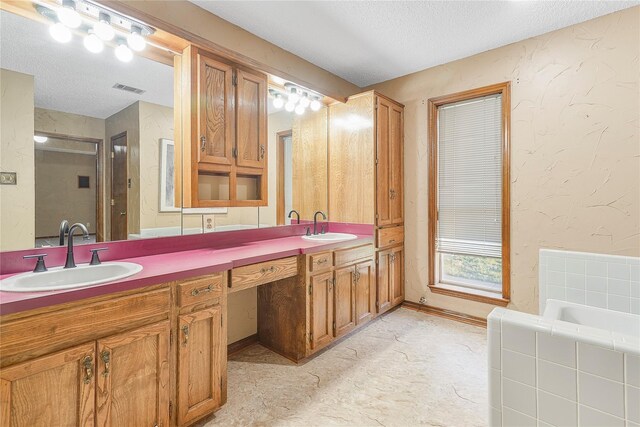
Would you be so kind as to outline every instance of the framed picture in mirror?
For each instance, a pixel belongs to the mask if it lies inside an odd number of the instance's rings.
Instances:
[[[160,186],[160,197],[159,195],[160,204],[159,208],[160,212],[179,212],[180,208],[175,206],[175,183],[174,152],[175,148],[174,141],[169,139],[160,139],[160,176],[159,180]]]

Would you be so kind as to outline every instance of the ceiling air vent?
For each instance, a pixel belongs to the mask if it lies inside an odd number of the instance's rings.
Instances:
[[[141,89],[129,86],[122,84],[117,83],[112,87],[116,89],[134,93],[140,95],[146,92],[146,91]]]

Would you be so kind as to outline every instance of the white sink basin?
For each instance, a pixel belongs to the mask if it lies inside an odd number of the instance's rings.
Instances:
[[[15,292],[22,292],[45,291],[78,288],[117,280],[125,278],[140,272],[143,268],[141,265],[127,262],[106,262],[99,265],[80,265],[74,268],[65,269],[62,267],[54,267],[45,272],[31,272],[19,274],[12,276],[0,281],[0,291]]]
[[[311,241],[320,242],[334,242],[352,240],[357,238],[357,236],[352,234],[344,233],[324,233],[326,234],[321,234],[306,236],[308,235],[302,236],[302,239]]]

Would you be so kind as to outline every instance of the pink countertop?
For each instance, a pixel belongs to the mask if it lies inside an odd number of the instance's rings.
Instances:
[[[88,287],[56,291],[34,292],[0,292],[0,314],[4,315],[119,292],[141,288],[161,283],[224,271],[236,267],[285,257],[360,244],[373,243],[373,234],[365,234],[369,229],[332,226],[333,231],[352,232],[359,236],[356,240],[328,243],[313,242],[302,239],[300,235],[293,235],[250,241],[240,241],[236,244],[222,247],[208,247],[158,253],[151,255],[122,258],[111,255],[110,260],[134,262],[143,266],[143,270],[135,275],[115,282],[105,283]],[[0,279],[10,277],[13,273],[0,275]],[[268,233],[260,237],[269,237]]]

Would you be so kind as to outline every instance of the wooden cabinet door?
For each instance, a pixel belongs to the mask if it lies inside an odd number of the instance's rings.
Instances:
[[[178,323],[178,386],[177,393],[178,415],[178,426],[187,425],[222,405],[224,366],[224,360],[226,356],[226,341],[224,337],[222,325],[223,318],[221,306],[218,306],[179,316]]]
[[[391,294],[391,305],[396,306],[404,301],[404,248],[400,246],[390,250],[390,270],[391,284],[390,288]]]
[[[389,123],[389,198],[390,202],[389,209],[389,221],[394,224],[399,224],[403,223],[403,147],[404,142],[403,133],[404,126],[403,119],[403,109],[395,104],[391,104]]]
[[[360,263],[355,266],[355,310],[356,324],[360,325],[369,321],[375,316],[376,310],[375,306],[376,298],[375,285],[374,262],[372,260]]]
[[[382,226],[403,223],[403,109],[395,104],[381,97],[377,97],[376,121],[377,125],[376,141],[377,165],[376,185],[377,189],[377,225]]]
[[[355,275],[356,271],[355,267],[351,266],[335,270],[334,295],[334,333],[335,337],[339,337],[351,331],[356,326],[355,311]]]
[[[198,74],[197,79],[197,110],[198,118],[197,123],[198,127],[194,150],[198,153],[197,157],[198,163],[225,165],[231,165],[233,160],[234,134],[233,130],[234,110],[233,69],[231,65],[225,64],[203,55],[197,54],[197,61]]]
[[[98,341],[97,356],[96,426],[106,426],[130,427],[145,426],[169,426],[169,333],[169,321],[164,321],[159,323],[147,326]]]
[[[333,272],[316,275],[310,278],[310,299],[309,303],[310,311],[310,318],[309,322],[310,326],[310,346],[313,350],[323,347],[332,341],[334,336],[333,326],[334,312],[334,301]]]
[[[93,426],[95,411],[95,343],[89,343],[2,369],[0,373],[0,427],[72,426]]]
[[[391,224],[390,209],[391,200],[390,197],[390,176],[392,172],[390,169],[390,142],[389,137],[391,104],[383,98],[376,97],[376,148],[377,152],[376,163],[376,198],[377,210],[376,214],[378,227]]]
[[[391,308],[391,299],[392,291],[391,287],[393,282],[392,272],[390,262],[391,257],[390,257],[392,250],[385,250],[377,252],[377,312],[382,313]]]
[[[255,74],[241,70],[237,70],[236,113],[237,167],[265,168],[267,157],[266,123],[267,115],[266,104],[267,100],[266,77],[260,74]]]

